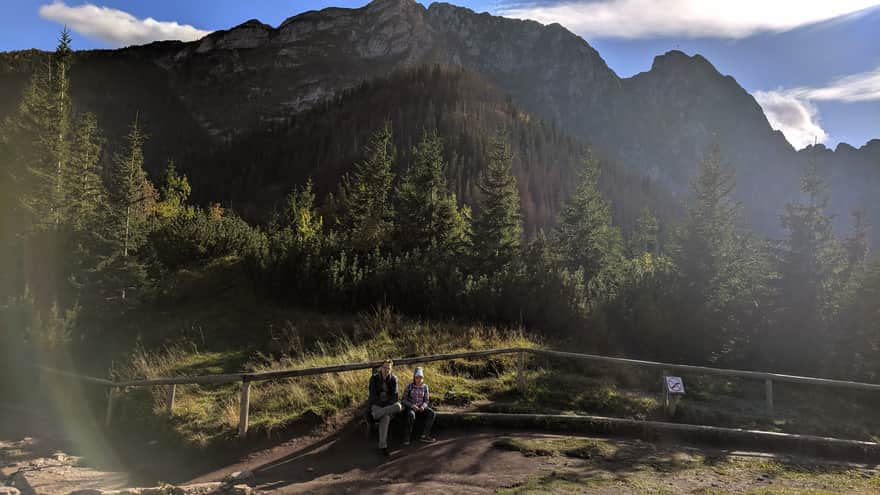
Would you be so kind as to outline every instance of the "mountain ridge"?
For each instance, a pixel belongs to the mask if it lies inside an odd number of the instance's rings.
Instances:
[[[680,195],[686,194],[700,157],[711,144],[718,144],[724,156],[738,171],[738,196],[754,226],[765,235],[779,230],[776,218],[786,201],[797,199],[799,180],[809,154],[795,150],[778,130],[772,129],[757,101],[731,76],[722,74],[704,57],[671,50],[654,58],[651,70],[621,79],[587,41],[557,24],[543,25],[535,21],[508,19],[445,3],[433,3],[427,8],[412,0],[377,0],[357,9],[332,7],[291,16],[275,28],[254,19],[191,42],[163,42],[117,50],[79,52],[72,71],[74,96],[84,109],[94,110],[114,127],[124,128],[124,119],[115,114],[140,110],[145,122],[158,129],[155,140],[184,143],[151,143],[153,155],[180,159],[253,130],[274,126],[364,82],[419,65],[458,66],[477,73],[507,93],[518,106],[538,118],[559,124],[568,134],[590,144],[600,155],[642,173]],[[834,177],[835,214],[842,217],[853,206],[870,210],[870,216],[880,220],[880,207],[872,198],[872,188],[880,182],[880,167],[865,166],[877,155],[868,144],[859,148],[840,146],[822,155],[824,173]],[[13,69],[15,55],[0,54],[0,88],[18,96],[25,80]],[[171,114],[183,131],[161,129]],[[149,90],[129,95],[125,83]],[[0,115],[9,113],[13,105],[0,100]],[[143,81],[133,81],[135,72]]]

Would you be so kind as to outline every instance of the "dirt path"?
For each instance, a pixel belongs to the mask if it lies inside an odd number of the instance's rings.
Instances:
[[[880,479],[871,465],[823,462],[757,453],[738,452],[673,445],[658,445],[635,441],[491,430],[447,430],[439,432],[437,444],[416,444],[406,447],[392,443],[392,455],[386,458],[354,428],[349,426],[327,437],[306,439],[255,454],[245,461],[192,481],[197,482],[219,480],[231,471],[251,471],[254,476],[248,483],[262,490],[283,494],[335,494],[339,493],[374,494],[418,494],[551,493],[623,494],[685,493],[706,494],[747,493],[800,493],[804,490],[827,490],[820,493],[850,493],[867,494],[880,492]],[[567,445],[576,451],[574,457],[556,452],[539,454],[498,448],[497,443],[512,440],[530,445]]]
[[[723,494],[734,493],[789,494],[812,493],[880,494],[880,479],[873,466],[802,459],[619,439],[606,439],[483,428],[438,430],[438,443],[428,445],[417,443],[404,448],[393,436],[391,457],[380,455],[373,439],[368,441],[350,417],[314,436],[297,436],[285,442],[247,454],[240,460],[179,484],[219,481],[235,471],[254,474],[244,481],[261,491],[283,494],[340,494],[476,494],[497,493],[514,495],[537,493],[629,494]],[[7,468],[0,471],[0,486],[3,474],[10,475],[9,462],[23,463],[13,469],[40,467],[28,473],[25,493],[63,493],[82,488],[121,488],[132,480],[124,473],[88,468],[81,461],[56,454],[67,443],[50,424],[30,425],[46,433],[48,440],[37,438],[9,442],[0,437],[0,460]]]
[[[91,489],[118,489],[128,485],[129,479],[125,473],[89,466],[84,459],[70,454],[78,450],[76,443],[58,422],[39,411],[20,407],[7,403],[0,403],[0,487],[6,485],[15,486],[23,495],[66,493],[76,490]]]
[[[503,435],[499,432],[483,431],[444,431],[436,443],[428,445],[415,442],[407,447],[392,443],[390,456],[386,457],[379,453],[373,439],[368,443],[361,433],[349,427],[327,437],[294,443],[253,455],[243,462],[198,478],[191,482],[215,481],[234,471],[251,471],[255,477],[248,482],[260,489],[283,494],[308,493],[320,494],[341,493],[440,494],[459,493],[463,494],[492,493],[499,487],[512,486],[525,480],[533,471],[535,460],[523,457],[520,453],[493,449],[493,442]]]

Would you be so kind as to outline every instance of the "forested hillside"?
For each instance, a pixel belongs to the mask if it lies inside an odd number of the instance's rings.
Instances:
[[[585,157],[589,145],[572,138],[553,123],[548,123],[520,110],[503,92],[474,73],[458,68],[432,66],[406,70],[360,85],[308,111],[293,116],[266,129],[252,131],[214,148],[211,153],[182,166],[193,179],[196,202],[218,201],[229,204],[249,218],[262,219],[273,204],[281,200],[291,186],[313,179],[319,201],[328,193],[333,193],[342,174],[350,171],[374,131],[390,121],[397,153],[393,171],[402,175],[411,161],[414,148],[425,131],[436,131],[442,139],[446,178],[460,203],[475,204],[478,176],[486,168],[491,137],[501,128],[507,133],[528,237],[533,237],[538,230],[548,228],[574,187],[575,170]],[[614,163],[604,161],[600,186],[613,202],[616,221],[630,230],[642,209],[648,207],[664,218],[680,217],[680,205],[663,187]]]
[[[829,210],[838,236],[850,229],[852,213],[861,209],[869,222],[878,223],[880,211],[872,196],[880,183],[879,141],[873,140],[858,148],[843,143],[834,150],[818,150],[813,157],[792,148],[781,133],[772,128],[757,101],[730,75],[721,74],[707,58],[675,50],[656,56],[650,70],[628,78],[618,77],[588,42],[562,27],[487,15],[442,2],[426,7],[412,0],[376,0],[358,9],[331,8],[294,15],[275,28],[254,20],[188,43],[169,41],[120,49],[79,52],[71,68],[71,92],[79,109],[97,114],[110,144],[118,147],[135,112],[151,135],[144,148],[147,172],[158,178],[170,157],[182,166],[195,187],[195,200],[235,201],[234,207],[249,219],[266,205],[251,212],[251,201],[264,195],[257,185],[261,175],[270,176],[276,165],[267,162],[268,172],[248,165],[249,176],[235,175],[235,187],[199,187],[215,178],[214,163],[206,159],[218,146],[231,147],[242,137],[271,133],[309,109],[338,98],[344,92],[403,71],[436,65],[464,68],[499,92],[519,110],[539,119],[562,134],[589,146],[608,163],[606,179],[623,169],[679,196],[685,196],[701,155],[715,143],[739,175],[735,198],[743,202],[745,220],[763,236],[782,237],[778,216],[786,202],[799,200],[798,180],[812,158],[833,192]],[[48,53],[33,51],[0,53],[0,116],[8,116],[32,71],[48,62]],[[534,175],[523,198],[527,232],[533,232],[554,215],[546,199],[556,194],[554,181],[543,185]],[[348,136],[332,153],[350,161],[356,145]],[[391,117],[397,135],[404,136],[410,124]],[[304,171],[318,165],[288,162],[285,166]],[[869,232],[874,246],[880,244],[880,230]],[[368,131],[358,127],[358,146]],[[444,136],[453,146],[458,137]],[[273,184],[283,190],[292,184]],[[405,154],[411,143],[400,145]]]
[[[144,147],[153,131],[133,114],[121,145],[106,144],[104,125],[93,114],[79,113],[69,91],[72,53],[65,33],[51,62],[30,79],[14,113],[0,127],[0,186],[2,190],[2,339],[17,359],[37,360],[59,355],[98,362],[108,341],[131,346],[140,339],[130,315],[162,314],[173,281],[184,271],[205,271],[219,260],[237,267],[250,292],[283,306],[354,312],[384,304],[413,317],[475,321],[525,328],[572,347],[641,357],[874,380],[877,372],[879,264],[870,260],[867,226],[859,222],[850,235],[841,238],[832,230],[828,188],[814,164],[801,179],[802,198],[779,211],[782,239],[763,239],[743,222],[742,205],[735,201],[736,174],[716,147],[705,150],[679,220],[644,209],[634,216],[634,205],[656,205],[643,187],[554,128],[518,110],[489,85],[464,70],[433,67],[407,71],[356,88],[267,131],[242,137],[214,154],[219,180],[194,187],[184,173],[189,163],[168,163],[160,177],[145,172]],[[222,181],[241,181],[236,162],[265,197],[233,197],[230,203],[206,205]],[[248,223],[235,212],[236,204],[252,201],[256,212],[274,203],[260,224]],[[530,216],[543,230],[526,229],[522,218]],[[534,191],[535,181],[557,185],[557,189]],[[622,230],[621,218],[634,224]]]

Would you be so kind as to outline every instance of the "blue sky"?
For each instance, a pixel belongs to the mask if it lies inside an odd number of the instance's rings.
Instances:
[[[626,77],[649,69],[654,56],[673,49],[702,54],[724,74],[730,74],[762,104],[769,119],[798,148],[816,139],[832,147],[842,141],[859,147],[872,138],[880,138],[880,0],[563,0],[458,0],[451,3],[510,17],[529,18],[545,23],[558,22],[589,41],[617,74]],[[109,48],[159,39],[195,39],[212,30],[228,28],[254,18],[275,26],[296,13],[332,6],[359,7],[367,0],[214,0],[210,2],[175,0],[136,1],[132,0],[3,0],[0,4],[0,51],[34,48],[52,49],[62,23],[72,28],[76,49]]]

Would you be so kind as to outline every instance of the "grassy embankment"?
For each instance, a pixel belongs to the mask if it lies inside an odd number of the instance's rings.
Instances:
[[[504,330],[480,324],[426,321],[403,317],[384,307],[359,314],[318,313],[272,302],[252,291],[237,260],[226,258],[197,269],[179,271],[157,303],[130,317],[128,334],[139,336],[137,347],[116,364],[114,372],[117,378],[132,379],[305,368],[488,348],[538,345],[519,330]],[[205,386],[187,385],[177,387],[173,417],[165,415],[166,387],[129,390],[119,403],[116,415],[118,427],[156,437],[163,436],[162,442],[200,448],[235,440],[239,416],[239,384]],[[343,411],[353,411],[364,403],[367,397],[369,370],[357,371],[254,383],[250,392],[250,433],[254,438],[267,437],[295,426],[313,426]],[[507,398],[516,388],[515,355],[486,359],[429,363],[424,365],[435,405],[465,404],[475,400]],[[398,366],[396,372],[403,386],[411,377],[412,367]],[[113,346],[124,349],[127,345],[116,342]]]
[[[483,348],[541,345],[522,331],[505,331],[482,325],[423,321],[402,317],[385,308],[358,315],[315,313],[268,302],[249,287],[237,261],[229,258],[195,270],[181,270],[159,304],[130,319],[136,323],[141,345],[115,370],[118,377],[136,378],[301,368]],[[660,373],[627,367],[586,365],[558,360],[529,359],[526,396],[516,394],[514,357],[426,364],[435,404],[441,408],[475,402],[478,409],[498,411],[591,414],[836,436],[873,440],[880,428],[864,395],[783,384],[776,386],[777,415],[770,419],[763,414],[763,383],[751,381],[685,375],[687,394],[675,417],[666,417],[659,397]],[[238,385],[178,386],[174,417],[164,415],[165,390],[161,388],[131,390],[120,404],[119,418],[141,430],[160,431],[178,444],[201,447],[234,440],[238,416]],[[256,437],[271,435],[297,424],[313,424],[364,403],[369,372],[359,371],[254,384],[251,391],[251,432]],[[400,366],[396,372],[405,384],[411,370]]]
[[[201,352],[196,348],[180,346],[155,353],[140,351],[135,354],[125,375],[149,377],[305,368],[380,360],[386,356],[411,356],[508,346],[526,346],[534,344],[518,333],[502,333],[492,328],[412,321],[383,311],[362,317],[354,323],[356,331],[353,336],[339,335],[331,339],[317,341],[301,351],[294,337],[291,352],[272,355],[256,351]],[[269,435],[299,422],[319,422],[341,411],[358,407],[367,397],[369,371],[363,370],[255,383],[250,389],[250,429],[253,436]],[[239,419],[239,385],[198,386],[187,385],[177,387],[174,416],[167,420],[173,434],[186,444],[202,446],[233,439]],[[434,392],[432,402],[439,406],[505,396],[515,389],[515,357],[500,357],[482,361],[431,363],[424,365],[428,382]],[[164,416],[165,390],[157,387],[129,394],[129,405],[142,417],[150,412],[157,418]],[[400,366],[394,368],[403,387],[411,375],[412,367]]]

